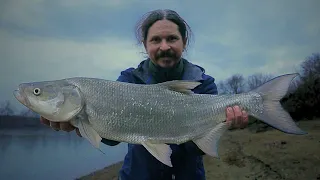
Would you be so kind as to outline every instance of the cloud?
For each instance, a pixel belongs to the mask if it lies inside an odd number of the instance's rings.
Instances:
[[[0,50],[4,59],[9,59],[12,61],[5,61],[5,66],[10,64],[16,67],[22,67],[18,71],[29,72],[37,66],[42,67],[33,73],[37,74],[42,71],[40,69],[44,69],[43,75],[48,78],[45,74],[56,77],[62,76],[54,72],[57,71],[62,70],[64,75],[71,75],[84,74],[88,75],[91,73],[97,75],[98,72],[90,71],[91,68],[96,69],[106,69],[107,71],[112,69],[119,70],[131,65],[136,65],[141,59],[141,55],[138,53],[143,50],[136,46],[133,42],[126,39],[122,39],[119,37],[108,36],[102,39],[98,42],[86,42],[78,43],[71,40],[48,38],[29,37],[17,38],[2,31],[0,32],[1,42],[1,47],[4,47]],[[2,69],[9,74],[11,69]],[[52,66],[48,67],[48,63],[52,63]],[[64,67],[62,69],[58,67]]]
[[[206,25],[197,26],[196,43],[197,52],[194,52],[194,58],[198,55],[205,59],[199,60],[206,68],[208,72],[215,75],[218,79],[225,78],[235,73],[241,73],[247,75],[257,72],[273,73],[277,75],[285,73],[293,72],[298,65],[309,55],[314,52],[318,52],[320,45],[320,25],[317,20],[320,14],[317,8],[320,4],[320,1],[289,1],[266,1],[257,3],[256,1],[242,1],[230,3],[221,3],[219,1],[213,5],[201,8],[201,13],[211,15],[205,21],[203,16],[188,16],[192,22],[201,22]],[[200,2],[197,8],[204,6]],[[184,10],[189,12],[189,9]]]
[[[60,79],[68,77],[81,76],[94,77],[114,80],[119,76],[121,71],[129,67],[136,67],[143,57],[141,48],[137,47],[132,41],[118,37],[108,36],[98,42],[84,42],[80,43],[70,40],[50,38],[28,37],[16,37],[4,31],[0,31],[0,59],[4,60],[0,68],[0,76],[1,88],[1,94],[6,94],[5,98],[13,99],[12,92],[16,88],[19,83],[26,82],[49,80]]]
[[[111,34],[118,36],[124,36],[128,38],[133,38],[134,26],[140,16],[145,12],[152,10],[148,6],[149,2],[134,0],[130,1],[120,0],[103,1],[95,0],[92,1],[78,0],[65,1],[61,0],[54,1],[42,0],[37,0],[25,1],[20,0],[16,1],[4,1],[0,18],[0,28],[6,29],[17,35],[33,35],[45,37],[51,37],[69,39],[80,41],[87,41],[98,40],[102,37]],[[160,2],[152,2],[151,6],[155,7],[159,4],[159,8],[162,6]],[[132,8],[132,6],[137,6],[141,8]]]

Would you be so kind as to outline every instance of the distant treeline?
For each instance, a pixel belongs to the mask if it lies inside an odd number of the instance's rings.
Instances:
[[[294,80],[289,88],[289,92],[281,101],[282,106],[289,112],[293,119],[298,120],[320,118],[320,53],[315,53],[305,59],[300,65],[300,66],[296,72],[300,74],[300,78]],[[242,74],[237,74],[233,75],[227,79],[217,83],[219,94],[237,94],[249,91],[256,88],[266,82],[275,77],[274,75],[270,74],[257,73],[249,76],[246,79]]]
[[[320,117],[320,53],[312,55],[306,59],[301,65],[301,77],[300,82],[296,89],[293,93],[288,94],[285,98],[283,98],[281,102],[283,106],[290,114],[293,118],[297,120],[306,119],[310,120]]]
[[[19,112],[15,112],[13,107],[12,106],[9,101],[5,101],[0,107],[0,129],[9,128],[19,128],[28,127],[41,128],[45,128],[45,126],[40,123],[39,115],[36,113],[28,109],[23,109],[23,110]]]
[[[40,122],[39,118],[32,117],[16,116],[0,116],[0,129],[17,128],[28,128],[26,127],[35,128],[47,128],[47,127],[40,123]]]

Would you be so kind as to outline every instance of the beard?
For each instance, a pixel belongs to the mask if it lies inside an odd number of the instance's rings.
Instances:
[[[175,66],[179,61],[181,59],[177,55],[173,50],[170,49],[166,51],[158,51],[155,57],[155,60],[156,64],[163,68],[171,68]]]

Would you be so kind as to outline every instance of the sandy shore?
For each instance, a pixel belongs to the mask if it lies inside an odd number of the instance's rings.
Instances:
[[[299,122],[299,126],[310,134],[302,136],[297,136],[286,134],[276,130],[271,130],[266,132],[256,133],[251,133],[248,129],[232,131],[225,133],[220,142],[219,151],[220,155],[220,159],[205,156],[204,159],[207,180],[235,180],[239,179],[254,180],[272,180],[276,179],[299,180],[320,180],[320,120],[307,121]],[[117,174],[122,164],[121,162],[108,167],[80,178],[82,180],[113,180],[117,179]]]

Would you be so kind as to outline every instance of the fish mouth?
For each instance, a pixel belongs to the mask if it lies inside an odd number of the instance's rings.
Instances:
[[[19,89],[18,90],[14,90],[13,93],[15,97],[19,102],[28,107],[30,107],[30,104],[27,98],[23,95]]]

